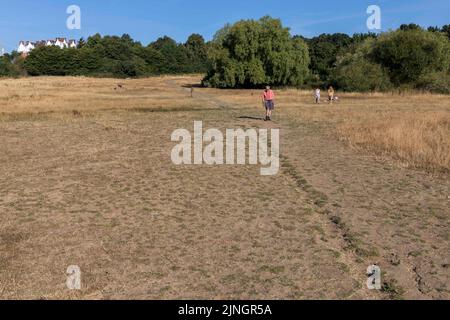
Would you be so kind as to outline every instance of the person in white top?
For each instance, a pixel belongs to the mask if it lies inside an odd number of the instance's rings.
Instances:
[[[315,98],[316,104],[320,104],[321,95],[321,91],[320,88],[317,88],[315,91],[315,96],[314,94]]]

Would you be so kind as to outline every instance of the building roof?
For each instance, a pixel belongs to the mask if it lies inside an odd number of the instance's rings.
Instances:
[[[58,37],[58,38],[47,40],[31,41],[27,41],[21,40],[19,43],[19,47],[22,46],[28,47],[31,46],[33,47],[40,46],[52,45],[56,45],[57,42],[66,44],[67,45],[77,45],[77,41],[74,39],[67,40],[67,39],[62,37]]]

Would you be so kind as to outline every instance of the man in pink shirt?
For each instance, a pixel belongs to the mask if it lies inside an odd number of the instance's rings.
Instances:
[[[263,103],[266,110],[266,116],[265,121],[271,121],[272,113],[275,107],[275,103],[274,102],[275,98],[275,94],[274,93],[271,89],[270,86],[267,86],[263,93],[262,100],[263,98]]]

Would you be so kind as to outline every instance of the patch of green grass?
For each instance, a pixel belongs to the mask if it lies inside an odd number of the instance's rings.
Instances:
[[[191,107],[185,106],[187,107],[177,107],[169,108],[159,107],[149,108],[145,107],[139,108],[131,108],[126,110],[130,112],[147,113],[170,113],[189,112],[198,111],[196,112],[205,111],[213,111],[217,110],[212,108],[208,108],[193,106],[189,106]]]
[[[49,119],[49,116],[55,112],[51,111],[49,112],[32,112],[10,113],[3,113],[5,112],[0,113],[0,121],[9,122],[15,122],[36,121],[40,121]]]
[[[188,270],[192,270],[191,271],[200,273],[203,277],[207,277],[209,278],[210,276],[207,271],[197,267],[193,266],[192,266],[188,268],[190,269]]]
[[[405,292],[404,289],[399,286],[396,280],[392,279],[385,281],[382,285],[381,292],[382,292],[389,295],[390,299],[396,300],[400,300]]]
[[[273,274],[279,274],[285,271],[285,267],[283,266],[262,266],[262,267],[258,269],[258,271],[263,272],[269,272]]]
[[[379,252],[375,247],[367,246],[353,233],[350,230],[340,217],[336,216],[330,217],[330,221],[336,225],[343,233],[343,237],[347,245],[345,249],[353,251],[360,257],[372,257],[379,256]]]
[[[321,208],[327,203],[329,199],[327,195],[317,190],[302,176],[298,173],[295,167],[291,164],[287,158],[281,155],[280,157],[282,161],[282,172],[288,175],[295,181],[296,185],[307,193],[309,198],[313,203],[315,205]]]
[[[350,269],[346,264],[339,262],[337,263],[339,270],[340,270],[344,273],[348,273],[346,274],[350,273]]]
[[[233,253],[237,253],[241,252],[241,249],[238,247],[240,246],[234,245],[230,248],[230,251]]]
[[[419,251],[411,251],[413,252],[409,252],[408,255],[413,257],[417,257],[421,255],[422,253]]]

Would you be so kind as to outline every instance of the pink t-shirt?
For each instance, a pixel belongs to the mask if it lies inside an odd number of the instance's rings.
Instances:
[[[273,100],[275,99],[275,95],[273,91],[271,90],[267,90],[269,91],[264,91],[263,96],[264,100],[267,101]]]

